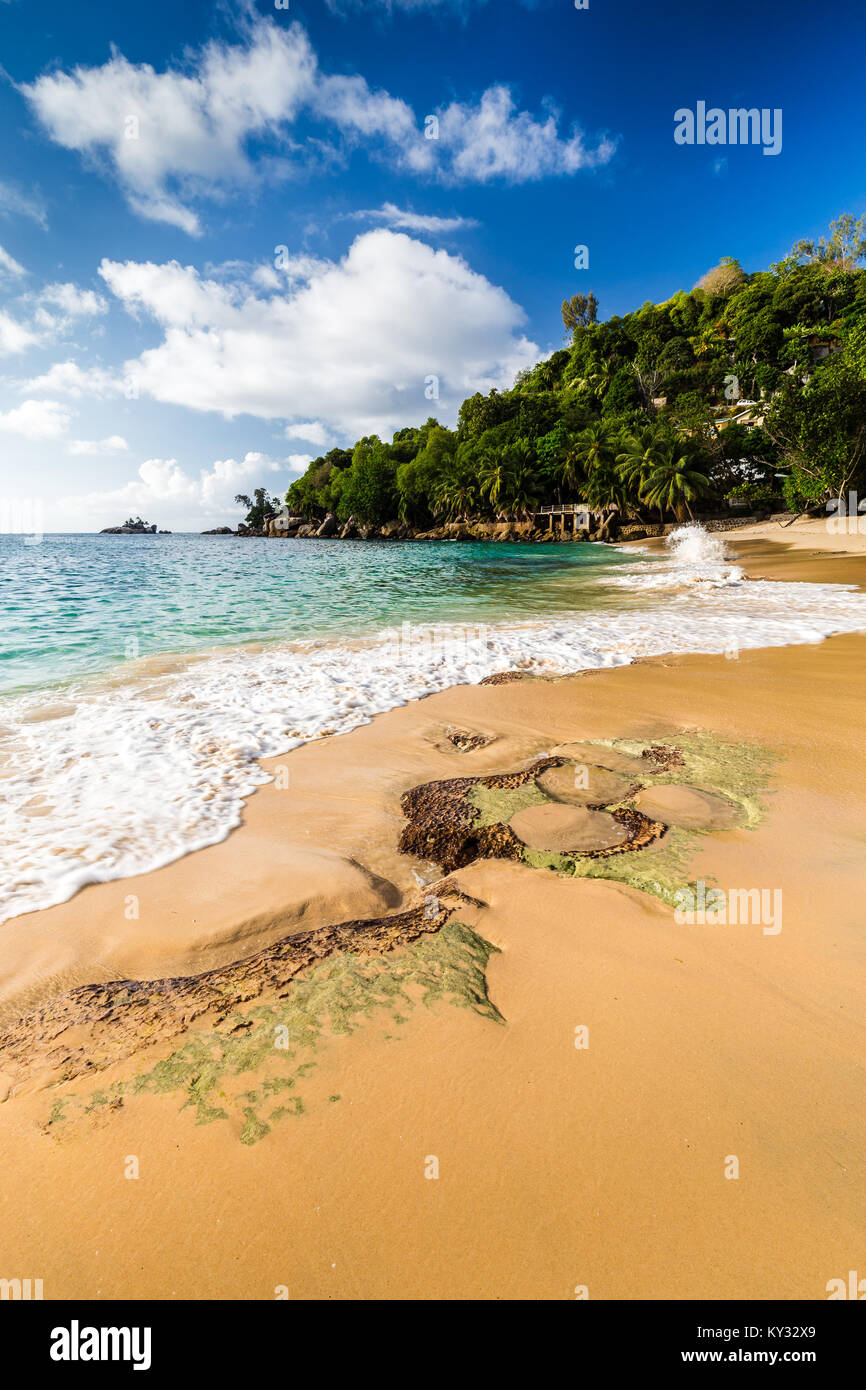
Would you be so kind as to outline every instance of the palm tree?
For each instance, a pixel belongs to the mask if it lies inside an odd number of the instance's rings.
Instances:
[[[607,393],[615,373],[615,368],[610,360],[604,358],[590,373],[587,382],[597,400],[601,401]]]
[[[550,475],[557,487],[558,497],[560,489],[571,495],[576,489],[581,472],[578,449],[574,443],[555,461],[550,470]]]
[[[433,496],[434,511],[437,516],[442,516],[447,520],[453,520],[464,517],[476,508],[479,498],[478,488],[474,480],[465,473],[453,471],[447,474],[436,486]]]
[[[507,466],[504,454],[495,454],[491,452],[484,455],[481,460],[478,472],[478,483],[481,494],[486,497],[494,511],[498,510],[506,484]]]
[[[580,431],[576,438],[574,452],[576,461],[588,478],[597,467],[613,465],[616,457],[616,437],[607,424],[599,422]]]
[[[513,516],[524,515],[532,510],[538,505],[540,494],[540,480],[538,476],[534,452],[529,442],[521,440],[510,446],[505,452],[505,471],[503,485],[506,511]]]
[[[585,475],[585,498],[591,507],[625,506],[625,490],[617,471],[616,463],[620,447],[619,435],[606,423],[602,421],[591,425],[579,432],[575,441],[575,460]]]
[[[662,515],[665,509],[674,511],[678,520],[682,520],[682,511],[686,511],[690,519],[694,519],[691,503],[708,492],[711,486],[705,475],[696,470],[694,453],[691,447],[682,441],[674,440],[666,446],[658,463],[649,476],[646,488],[646,500],[652,505],[658,506]]]
[[[636,433],[623,436],[621,449],[616,458],[616,467],[630,501],[645,501],[646,488],[650,476],[662,460],[665,436],[655,428],[645,428]]]
[[[627,505],[627,495],[626,488],[620,473],[612,460],[602,459],[588,476],[586,486],[586,499],[591,508],[602,509],[613,506],[625,512]]]

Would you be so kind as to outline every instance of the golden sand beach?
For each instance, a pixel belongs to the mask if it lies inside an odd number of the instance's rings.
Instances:
[[[863,1254],[864,875],[866,796],[858,755],[866,633],[812,645],[650,660],[612,670],[453,688],[265,764],[285,773],[248,800],[243,825],[226,840],[142,877],[88,887],[63,905],[6,922],[0,984],[0,1127],[5,1163],[0,1196],[4,1273],[43,1279],[45,1298],[238,1298],[825,1299],[827,1281],[852,1269]],[[863,537],[836,536],[828,547],[809,524],[731,541],[750,577],[864,584]],[[782,895],[775,918],[723,924],[677,922],[673,890],[696,882]],[[564,831],[605,853],[563,861],[530,839]],[[445,806],[441,789],[401,801],[416,788],[461,778]],[[572,769],[588,768],[588,795],[569,797]],[[549,783],[540,790],[531,763],[542,757]],[[621,842],[659,823],[640,849]],[[429,854],[400,851],[410,832]],[[168,983],[94,989],[116,981]]]

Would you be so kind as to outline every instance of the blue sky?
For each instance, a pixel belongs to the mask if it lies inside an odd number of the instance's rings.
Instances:
[[[594,0],[582,11],[570,0],[379,0],[223,6],[195,3],[128,6],[0,0],[2,46],[0,207],[0,530],[47,508],[46,529],[97,529],[134,511],[173,529],[196,529],[238,519],[230,498],[261,483],[281,492],[306,461],[331,445],[436,415],[451,424],[464,394],[509,384],[516,370],[563,344],[559,306],[564,295],[593,288],[604,318],[689,287],[724,254],[736,255],[748,270],[764,267],[844,211],[866,211],[862,102],[866,26],[860,5],[768,1],[750,8]],[[782,152],[767,157],[759,145],[681,146],[673,141],[674,112],[706,105],[782,110]],[[589,247],[589,270],[572,267],[577,244]],[[424,396],[432,376],[440,397]]]

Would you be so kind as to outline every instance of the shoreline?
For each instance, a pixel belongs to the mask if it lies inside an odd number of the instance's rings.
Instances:
[[[609,569],[598,577],[608,600],[537,614],[518,612],[510,621],[406,623],[349,641],[338,635],[250,643],[189,653],[160,653],[92,677],[76,688],[56,691],[51,708],[26,708],[21,716],[22,736],[31,723],[39,732],[40,763],[29,762],[26,816],[40,816],[41,778],[74,769],[62,808],[44,825],[48,833],[19,844],[23,863],[32,865],[34,891],[22,873],[9,901],[7,922],[63,907],[79,893],[108,883],[147,878],[187,856],[225,842],[242,826],[247,802],[270,772],[266,765],[322,737],[341,736],[388,711],[467,684],[484,683],[510,669],[528,678],[556,679],[679,655],[718,653],[823,640],[832,633],[866,629],[866,607],[845,594],[852,589],[846,567],[821,570],[827,589],[820,602],[807,596],[818,576],[812,568],[777,562],[788,546],[763,548],[776,557],[766,575],[794,583],[789,591],[763,598],[754,577],[738,568],[746,585],[727,587],[734,560],[694,546],[686,527],[681,544],[644,539],[635,551],[621,546],[621,558],[667,560],[656,576],[652,565]],[[114,777],[115,767],[81,739],[95,723],[104,725],[108,752],[121,750],[133,729],[138,746],[150,749],[149,759],[129,764],[129,785],[154,794],[151,767],[162,766],[166,814],[140,819],[134,800],[119,787],[111,831],[101,813],[101,777]],[[51,861],[68,834],[94,847],[90,866],[74,855]],[[72,713],[81,696],[83,725],[52,724],[57,715]],[[679,607],[676,589],[694,585],[695,603]],[[6,1001],[11,970],[0,974],[0,1018]],[[762,547],[746,540],[742,548],[753,558]],[[609,626],[610,599],[620,608]],[[36,993],[23,991],[28,1005],[39,1001]],[[54,973],[65,982],[64,959]],[[124,968],[115,951],[113,969]]]
[[[431,701],[490,687],[485,683],[449,685],[376,712],[350,728],[306,738],[273,755],[257,758],[249,771],[252,784],[243,794],[239,818],[212,842],[190,848],[142,871],[87,884],[58,903],[6,918],[0,932],[24,923],[24,932],[7,936],[0,975],[0,1028],[69,989],[103,980],[195,973],[232,962],[242,945],[252,953],[278,938],[282,930],[324,926],[354,914],[362,916],[411,904],[415,884],[407,873],[404,856],[385,854],[373,869],[344,847],[333,855],[330,834],[310,853],[304,843],[309,833],[299,830],[303,817],[283,823],[284,797],[275,788],[280,776],[291,784],[290,765],[327,743],[336,746],[335,763],[345,739],[401,712],[418,718]],[[748,580],[793,580],[851,586],[851,552],[813,553],[800,533],[787,544],[762,535],[746,538],[730,558]],[[118,934],[117,923],[131,895],[137,912],[153,890],[179,904],[196,895],[201,910],[182,926],[178,908],[157,912],[162,924],[149,934],[143,959],[135,932]],[[561,673],[523,672],[520,678],[530,683],[574,681],[639,666],[671,667],[685,661],[719,660],[709,653],[664,652],[634,658],[620,666],[590,668]],[[246,865],[246,837],[258,837],[274,813],[282,828],[278,837],[265,834],[273,868],[263,879]],[[152,658],[157,676],[225,653],[216,652],[175,656],[164,652]],[[650,538],[623,547],[640,552],[665,554],[665,538]],[[801,643],[747,649],[743,653],[796,650]],[[257,654],[260,642],[233,650]],[[81,905],[86,905],[88,925],[80,929]],[[866,593],[866,572],[855,587]],[[288,876],[294,888],[288,894],[284,886]],[[445,741],[446,761],[454,751]]]
[[[772,750],[775,761],[762,824],[705,835],[688,872],[744,886],[785,883],[785,926],[776,938],[748,926],[713,935],[673,923],[670,907],[623,882],[564,878],[500,860],[482,860],[451,875],[469,899],[459,916],[496,949],[485,971],[490,997],[505,1025],[440,1002],[384,1029],[378,1014],[348,1035],[322,1038],[300,1113],[249,1147],[232,1120],[199,1126],[173,1095],[137,1095],[115,1113],[90,1116],[57,1139],[43,1132],[51,1099],[82,1089],[44,1072],[0,1104],[0,1123],[39,1210],[5,1241],[21,1267],[46,1270],[46,1297],[264,1297],[284,1281],[297,1297],[572,1297],[575,1283],[589,1283],[592,1297],[823,1297],[824,1283],[855,1256],[863,1122],[855,1117],[862,996],[855,964],[862,952],[853,907],[863,854],[855,831],[866,797],[845,750],[857,709],[866,633],[806,645],[745,649],[736,660],[697,654],[642,659],[627,666],[482,686],[455,686],[385,713],[343,735],[304,744],[262,766],[290,768],[289,788],[267,783],[245,802],[242,825],[225,840],[146,875],[87,887],[66,904],[6,922],[6,968],[30,991],[8,998],[0,1016],[5,1029],[30,1006],[81,984],[195,974],[243,960],[286,936],[360,918],[387,920],[421,900],[438,872],[399,852],[403,792],[432,779],[511,772],[538,756],[604,738],[674,742],[691,728]],[[734,557],[751,579],[802,578],[865,587],[857,557],[782,548],[754,538]],[[142,1153],[149,1185],[121,1181],[121,1153]],[[19,1179],[3,1195],[6,1225],[25,1200]],[[82,1196],[66,1228],[55,1217],[72,1184]],[[724,1183],[721,1163],[740,1152],[745,1182]],[[485,745],[460,753],[448,731],[482,735]],[[594,1042],[585,1057],[574,1050],[574,1027],[588,1024]],[[155,1240],[129,1251],[127,1233],[145,1223]],[[100,1073],[100,1086],[132,1074],[129,1059]],[[442,1181],[423,1180],[427,1154],[442,1160]],[[130,894],[137,899],[138,917],[124,916]]]

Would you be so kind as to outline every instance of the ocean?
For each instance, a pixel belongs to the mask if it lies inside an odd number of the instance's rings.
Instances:
[[[844,586],[750,581],[725,556],[723,540],[687,526],[675,534],[664,557],[603,546],[255,540],[226,537],[49,535],[36,545],[19,536],[0,536],[0,921],[66,900],[84,885],[147,871],[223,838],[239,823],[244,799],[267,777],[257,762],[327,732],[341,733],[400,703],[507,669],[552,674],[624,664],[640,656],[680,652],[723,652],[732,657],[751,647],[822,641],[827,635],[866,628],[866,596]]]

